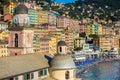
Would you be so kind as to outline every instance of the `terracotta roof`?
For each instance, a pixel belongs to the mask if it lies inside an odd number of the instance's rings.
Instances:
[[[0,58],[0,80],[4,78],[13,76],[22,74],[28,72],[30,72],[44,68],[45,68],[49,67],[47,59],[45,59],[44,54],[40,54],[38,53],[36,54],[29,54],[25,55],[17,56],[6,57]]]

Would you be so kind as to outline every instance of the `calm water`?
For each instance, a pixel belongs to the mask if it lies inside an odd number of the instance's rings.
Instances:
[[[83,75],[77,74],[79,75],[77,76],[82,78],[82,80],[120,80],[120,61],[113,61],[111,62],[101,63],[94,66],[89,69],[82,74]]]

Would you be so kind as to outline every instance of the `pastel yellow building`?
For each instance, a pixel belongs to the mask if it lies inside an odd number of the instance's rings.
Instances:
[[[103,30],[101,25],[99,25],[98,28],[98,35],[102,35],[103,34]]]
[[[49,34],[50,39],[49,44],[49,53],[54,55],[55,54],[57,53],[57,38],[54,36],[50,36]]]
[[[93,33],[93,28],[91,24],[87,24],[86,27],[86,35],[94,34]]]
[[[48,11],[44,11],[40,10],[38,12],[38,24],[43,24],[48,23]]]
[[[8,31],[1,31],[0,34],[0,40],[3,40],[8,41],[9,35]]]

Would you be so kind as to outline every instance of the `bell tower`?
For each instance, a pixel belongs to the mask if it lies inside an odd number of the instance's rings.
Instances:
[[[67,52],[67,50],[66,46],[67,48],[67,46],[65,42],[65,41],[62,40],[58,42],[57,48],[58,54],[67,54],[66,50]]]
[[[32,42],[33,38],[33,29],[32,31],[29,27],[29,21],[28,10],[26,6],[22,3],[20,3],[20,5],[19,3],[15,9],[13,18],[13,22],[11,26],[10,25],[8,29],[9,31],[9,37],[10,35],[9,40],[8,51],[8,55],[10,56],[16,56],[18,55],[32,53],[33,51],[33,40]]]

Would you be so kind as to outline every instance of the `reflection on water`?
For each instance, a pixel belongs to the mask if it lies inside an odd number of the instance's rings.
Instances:
[[[98,64],[92,67],[88,70],[84,72],[84,73],[80,75],[81,74],[77,74],[79,78],[80,76],[82,79],[83,80],[120,80],[120,61],[113,61],[111,62],[107,62]]]

